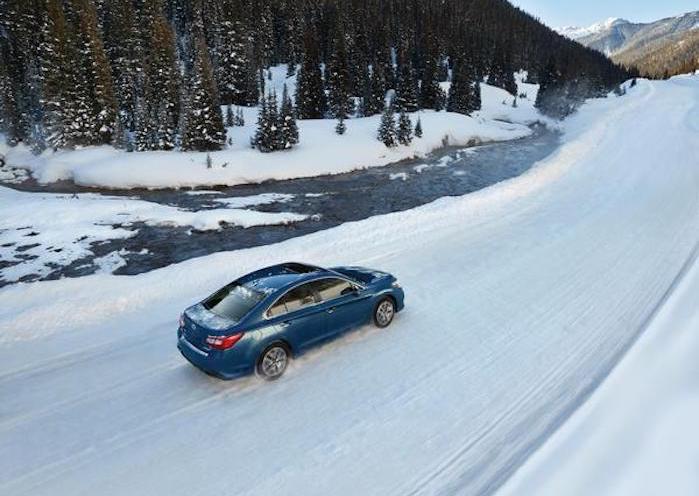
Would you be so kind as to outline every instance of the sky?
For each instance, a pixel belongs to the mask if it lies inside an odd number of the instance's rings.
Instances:
[[[510,2],[537,17],[543,22],[551,27],[574,26],[587,26],[611,17],[617,17],[636,22],[648,22],[666,17],[670,17],[699,9],[699,0],[548,0],[510,0]]]

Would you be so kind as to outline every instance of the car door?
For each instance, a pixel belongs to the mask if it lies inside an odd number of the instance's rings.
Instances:
[[[356,286],[344,278],[325,278],[314,282],[314,289],[320,301],[320,307],[327,316],[327,328],[325,333],[326,337],[331,337],[363,324],[368,320],[370,313],[370,299]]]
[[[267,318],[274,320],[271,323],[281,328],[280,337],[287,340],[293,348],[300,351],[323,339],[326,328],[326,314],[318,304],[318,299],[313,287],[312,283],[306,283],[291,289],[274,303],[267,312]]]

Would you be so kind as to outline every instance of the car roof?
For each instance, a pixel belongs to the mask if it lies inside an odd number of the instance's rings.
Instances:
[[[242,278],[240,282],[248,286],[268,294],[277,293],[297,284],[307,281],[329,276],[339,276],[339,274],[324,268],[298,263],[290,262],[269,267],[256,271]]]

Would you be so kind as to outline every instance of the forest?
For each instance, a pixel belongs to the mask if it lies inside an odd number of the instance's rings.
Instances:
[[[164,150],[216,150],[226,147],[225,126],[236,122],[221,106],[262,106],[263,112],[290,126],[285,135],[269,139],[263,129],[257,131],[267,150],[288,148],[299,137],[293,119],[338,119],[338,133],[344,119],[378,114],[386,110],[386,91],[396,90],[391,106],[402,113],[431,108],[468,114],[480,107],[478,82],[483,80],[517,94],[513,73],[525,69],[530,80],[542,84],[537,106],[545,113],[563,117],[585,98],[606,93],[631,74],[601,54],[558,35],[531,16],[502,0],[1,0],[0,5],[0,128],[10,145],[25,143],[38,153],[47,148],[58,149],[104,144],[131,151]],[[288,76],[298,78],[295,95],[275,95],[265,91],[266,69],[279,64],[288,65]],[[452,82],[448,96],[438,83]]]

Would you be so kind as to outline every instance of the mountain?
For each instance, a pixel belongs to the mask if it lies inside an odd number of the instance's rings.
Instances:
[[[685,33],[699,27],[699,10],[649,23],[634,23],[620,18],[612,18],[585,28],[575,27],[567,27],[556,29],[559,33],[586,46],[612,56],[624,50],[638,50],[651,43],[660,43],[664,40],[671,39],[678,39]]]
[[[642,74],[656,78],[689,73],[699,69],[699,29],[694,29],[661,39],[653,41],[639,47],[631,46],[616,53],[612,58],[617,62],[629,67],[637,67]]]

